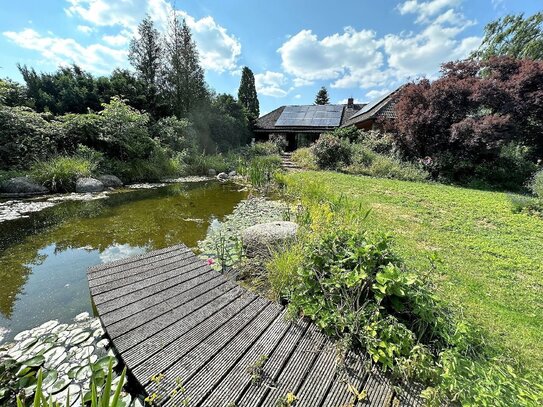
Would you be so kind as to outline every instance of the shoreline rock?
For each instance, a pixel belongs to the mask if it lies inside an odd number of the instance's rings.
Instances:
[[[16,177],[9,179],[5,181],[0,184],[0,194],[5,197],[14,196],[28,196],[43,195],[49,193],[49,190],[45,187],[32,180],[30,177],[22,176],[24,177]]]
[[[105,186],[100,180],[93,178],[88,177],[86,178],[80,178],[76,180],[75,193],[103,192]]]

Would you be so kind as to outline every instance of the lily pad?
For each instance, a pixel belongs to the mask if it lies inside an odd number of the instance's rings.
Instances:
[[[24,365],[31,367],[38,367],[42,365],[45,362],[46,358],[42,355],[37,355],[39,356],[35,356],[29,359],[24,362]]]
[[[73,345],[77,345],[83,342],[90,337],[90,332],[81,332],[71,337],[66,343],[73,346]]]
[[[80,366],[74,365],[68,370],[68,376],[70,379],[74,379],[76,377],[77,373],[81,368]]]
[[[43,354],[43,355],[47,361],[51,362],[56,361],[58,361],[57,365],[58,364],[64,360],[66,356],[66,352],[64,347],[62,346],[58,346],[50,349]]]
[[[76,374],[75,379],[79,380],[83,380],[88,378],[92,375],[92,371],[90,367],[91,366],[83,366],[78,370]]]
[[[91,323],[90,328],[92,329],[96,329],[101,327],[102,326],[100,321],[99,319],[96,319]]]
[[[34,337],[30,337],[20,342],[19,347],[20,350],[24,350],[29,348],[33,346],[38,340],[38,339]]]
[[[109,344],[109,340],[107,339],[102,339],[96,344],[97,348],[104,348],[108,346]]]
[[[50,331],[54,328],[59,325],[59,322],[56,320],[51,320],[49,321],[48,321],[39,326],[39,328],[44,330],[46,331]]]
[[[22,365],[15,375],[18,377],[23,377],[25,376],[33,370],[33,368],[29,366],[25,365]]]
[[[58,334],[67,330],[68,324],[59,324],[50,331],[53,333]]]
[[[67,378],[69,377],[65,375],[59,377],[49,390],[50,394],[55,394],[62,391],[62,390],[66,389],[71,382],[71,379]]]
[[[16,336],[15,334],[14,340],[16,341],[20,341],[26,339],[31,336],[31,334],[30,330],[26,330],[21,332],[19,332]]]
[[[58,378],[58,372],[54,370],[50,370],[47,374],[43,379],[42,384],[42,388],[43,390],[47,390],[56,383],[56,382]]]
[[[76,358],[80,360],[86,359],[90,357],[95,349],[94,346],[88,346],[81,348],[76,354]]]

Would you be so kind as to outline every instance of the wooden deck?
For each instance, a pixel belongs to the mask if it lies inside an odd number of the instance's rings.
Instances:
[[[334,344],[307,321],[286,321],[284,307],[247,291],[212,269],[182,244],[138,256],[89,268],[88,277],[92,297],[102,322],[119,356],[148,395],[157,394],[156,404],[167,406],[189,406],[236,407],[276,406],[277,400],[292,392],[297,398],[296,406],[406,406],[417,405],[416,400],[403,392],[399,395],[393,391],[386,378],[377,373],[366,373],[364,356],[351,354],[343,368],[337,369]],[[350,387],[367,392],[367,400],[358,403]],[[259,383],[252,383],[251,367],[257,378]],[[259,360],[264,362],[261,370],[256,367]]]

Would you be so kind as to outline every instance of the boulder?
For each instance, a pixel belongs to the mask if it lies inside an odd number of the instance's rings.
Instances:
[[[123,182],[117,177],[114,175],[102,175],[97,178],[97,179],[103,183],[104,187],[109,188],[119,188],[123,186]]]
[[[213,177],[217,175],[217,173],[215,169],[208,169],[208,175],[209,177]]]
[[[235,171],[230,171],[228,174],[229,177],[233,177],[237,176],[237,172]]]
[[[100,192],[104,190],[104,184],[100,180],[93,178],[80,178],[76,180],[76,185],[75,189],[77,193]]]
[[[223,181],[228,179],[229,177],[227,173],[223,172],[222,172],[218,174],[217,177],[218,180],[222,180]]]
[[[274,249],[284,247],[294,240],[299,226],[295,222],[281,221],[276,221],[267,223],[259,224],[250,227],[242,231],[242,240],[246,255],[249,257],[268,257]]]
[[[42,185],[38,184],[28,177],[15,177],[3,182],[0,186],[0,192],[7,194],[30,194],[34,195],[41,194],[45,194],[49,192],[47,188]]]

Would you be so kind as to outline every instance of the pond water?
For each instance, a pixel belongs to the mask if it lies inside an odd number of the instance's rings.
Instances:
[[[198,241],[204,238],[210,225],[230,213],[247,194],[236,184],[211,181],[195,183],[173,184],[161,188],[129,191],[111,194],[107,199],[84,202],[66,202],[33,214],[29,217],[0,223],[0,336],[9,341],[17,332],[34,327],[48,320],[57,319],[62,322],[71,321],[75,315],[85,311],[93,313],[85,270],[90,266],[181,243],[195,248]]]

